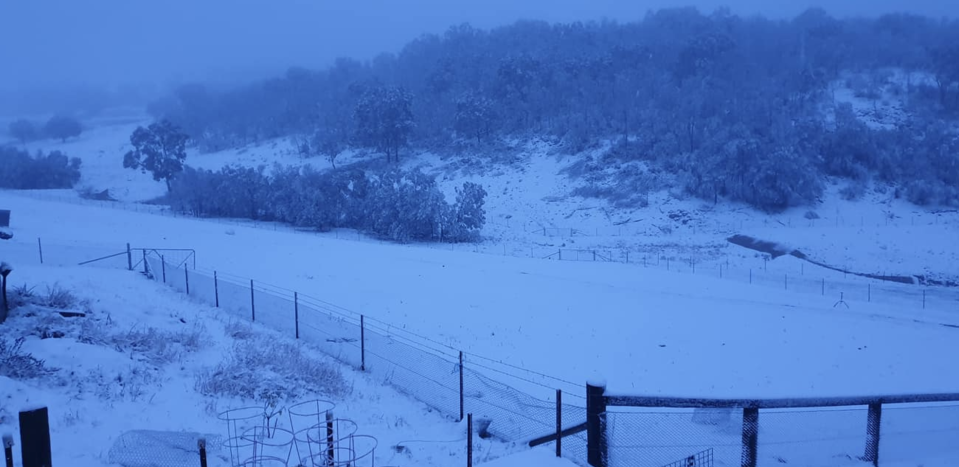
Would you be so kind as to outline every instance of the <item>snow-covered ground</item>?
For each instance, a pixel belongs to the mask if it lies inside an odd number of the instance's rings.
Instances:
[[[16,445],[20,445],[16,411],[27,407],[48,406],[51,426],[54,465],[99,466],[134,457],[168,463],[176,452],[135,443],[124,447],[123,440],[133,440],[140,430],[154,431],[174,441],[176,432],[198,433],[209,438],[210,466],[230,465],[230,451],[213,440],[229,437],[228,426],[217,414],[258,404],[223,392],[202,396],[198,375],[210,372],[239,352],[246,352],[263,361],[303,354],[295,363],[302,379],[280,379],[272,386],[268,372],[282,365],[246,370],[257,375],[252,379],[239,370],[218,381],[222,388],[254,381],[253,390],[278,387],[297,395],[293,402],[320,399],[332,402],[335,417],[355,421],[358,434],[376,437],[375,464],[365,460],[355,465],[413,465],[436,466],[459,465],[466,454],[465,427],[386,387],[368,375],[353,371],[303,344],[259,326],[252,326],[211,307],[202,306],[133,272],[75,267],[35,266],[22,263],[16,266],[12,284],[26,284],[39,296],[52,288],[68,291],[80,300],[68,309],[86,312],[86,317],[64,318],[51,309],[28,306],[16,309],[2,328],[1,340],[8,345],[23,336],[22,353],[33,355],[54,373],[27,379],[0,375],[0,433],[14,433]],[[475,457],[495,459],[509,452],[504,444],[475,438]],[[306,359],[330,371],[327,381],[301,369]],[[548,462],[540,465],[573,465],[566,461],[549,461],[547,450],[536,451],[523,457]],[[280,413],[279,428],[304,428],[306,422]],[[490,464],[505,467],[529,465],[521,458],[499,460]],[[239,456],[253,456],[252,446],[237,450]],[[357,450],[372,449],[373,444],[356,442]],[[289,448],[265,454],[285,456]],[[277,410],[293,404],[282,400]],[[15,465],[21,465],[18,446]],[[278,370],[272,377],[289,376]]]
[[[959,294],[948,288],[890,284],[825,269],[789,256],[774,258],[727,243],[728,235],[742,234],[788,246],[821,263],[856,272],[955,280],[958,276],[959,213],[919,208],[875,190],[858,201],[844,201],[832,185],[820,205],[767,216],[738,205],[709,203],[664,192],[651,194],[649,207],[625,210],[603,201],[569,196],[578,183],[560,173],[577,159],[555,152],[544,143],[531,144],[512,163],[471,163],[424,153],[403,160],[436,173],[445,190],[471,179],[486,185],[488,220],[481,245],[387,245],[347,231],[311,235],[273,224],[175,217],[161,209],[133,203],[163,194],[163,185],[121,166],[126,140],[135,123],[95,127],[75,141],[42,144],[43,149],[59,149],[84,160],[82,185],[110,190],[120,203],[84,201],[71,192],[20,193],[0,192],[0,208],[13,210],[14,238],[0,244],[2,258],[24,267],[18,270],[42,280],[68,275],[121,274],[93,269],[38,268],[40,237],[46,265],[65,266],[123,251],[127,242],[142,248],[193,248],[201,270],[228,273],[304,293],[463,351],[505,364],[495,368],[521,378],[525,368],[577,383],[600,374],[608,379],[611,391],[650,395],[732,397],[813,397],[959,390],[959,377],[949,356],[959,351]],[[766,453],[802,465],[856,465],[854,458],[814,462],[802,456],[811,444],[821,437],[821,419],[804,425],[785,413],[773,427],[794,426],[764,435],[788,447]],[[189,156],[188,163],[214,169],[231,162],[252,165],[301,162],[289,141],[281,140],[249,148]],[[923,418],[939,433],[954,433],[958,428],[939,419],[952,412],[904,408],[906,433],[924,433]],[[889,461],[923,461],[925,466],[953,465],[959,453],[928,448],[920,460],[907,443],[883,455]],[[852,439],[841,451],[859,456],[863,415],[857,412],[831,437]],[[454,434],[456,425],[422,418],[414,424],[433,424]],[[737,442],[738,433],[717,433],[716,445]],[[395,465],[450,465],[415,458]],[[529,462],[538,466],[550,456],[538,452]],[[208,419],[195,421],[193,431],[204,431]],[[91,298],[110,291],[102,283]],[[622,424],[627,431],[650,429]],[[311,160],[319,168],[328,162]]]

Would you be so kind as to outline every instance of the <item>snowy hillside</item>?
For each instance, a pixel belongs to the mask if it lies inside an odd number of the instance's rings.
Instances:
[[[217,310],[197,304],[134,273],[118,270],[68,267],[30,266],[21,263],[15,271],[16,284],[24,284],[36,300],[52,307],[28,305],[15,309],[0,336],[2,369],[20,368],[20,374],[0,374],[3,401],[0,406],[0,432],[17,434],[16,411],[24,407],[49,406],[55,464],[83,467],[109,465],[148,456],[159,462],[172,462],[177,452],[133,440],[140,435],[175,442],[178,433],[196,433],[209,439],[210,466],[230,465],[230,451],[217,443],[230,434],[222,418],[225,411],[257,405],[240,392],[281,390],[277,409],[320,398],[335,405],[333,414],[356,423],[357,434],[375,437],[375,442],[357,443],[357,450],[372,450],[376,460],[357,465],[410,465],[445,466],[465,455],[465,426],[441,417],[427,408],[303,345],[260,326],[251,326]],[[477,456],[495,459],[509,452],[502,444],[476,439]],[[13,358],[28,355],[43,361],[41,366],[13,365]],[[558,466],[571,464],[549,460],[549,453],[534,452],[527,454]],[[61,309],[84,312],[84,317],[64,317],[57,313]],[[526,465],[524,461],[503,459],[489,465]],[[282,430],[294,422],[281,412],[278,418]],[[236,450],[240,456],[252,456],[255,451],[245,448]],[[282,448],[265,454],[283,456]],[[17,337],[25,339],[19,347],[13,348]],[[244,364],[257,365],[253,373]]]

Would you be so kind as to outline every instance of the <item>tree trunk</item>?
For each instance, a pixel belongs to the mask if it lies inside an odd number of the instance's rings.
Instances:
[[[165,178],[166,188],[167,186],[168,193],[172,192],[172,186],[170,178]]]

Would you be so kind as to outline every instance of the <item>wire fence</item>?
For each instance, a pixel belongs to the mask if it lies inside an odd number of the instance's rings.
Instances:
[[[796,293],[828,297],[840,308],[847,309],[858,303],[880,303],[913,310],[938,310],[951,311],[959,307],[959,287],[930,284],[901,284],[827,269],[796,259],[770,261],[766,255],[756,254],[752,260],[738,258],[730,262],[730,245],[726,242],[686,245],[668,240],[673,234],[672,227],[665,232],[654,225],[631,226],[627,224],[601,227],[545,227],[531,222],[500,224],[491,221],[487,224],[495,230],[524,234],[522,243],[488,242],[464,244],[425,243],[419,247],[485,254],[550,260],[630,264],[668,272],[699,275]],[[909,226],[959,226],[959,216],[950,210],[899,217],[887,213],[851,214],[838,211],[817,219],[798,218],[781,221],[759,219],[731,221],[711,226],[713,231],[730,233],[749,228],[773,228],[788,229],[863,226],[894,229]],[[174,217],[183,217],[215,223],[370,243],[387,243],[352,230],[336,229],[330,232],[319,232],[278,223],[242,219],[198,218],[181,214],[164,206],[84,199],[56,190],[33,191],[27,190],[15,194],[36,199],[123,210]],[[80,254],[86,247],[79,246],[70,251],[58,251],[55,257],[76,259],[75,264],[90,256]],[[564,241],[558,246],[541,246],[537,239]],[[679,223],[680,228],[695,232],[696,222]],[[573,248],[568,242],[577,240],[585,246]],[[119,264],[125,258],[114,258],[113,263]],[[880,275],[887,275],[887,271],[872,271]],[[632,245],[628,239],[642,240]],[[602,246],[612,242],[617,248]],[[599,244],[588,245],[591,238]]]
[[[951,466],[959,463],[959,405],[949,404],[905,404],[883,406],[877,459],[868,459],[867,434],[867,407],[851,407],[760,410],[756,465],[762,466],[785,465],[801,465],[805,467],[859,467],[870,465],[902,465]],[[692,466],[696,467],[741,465],[744,446],[743,409],[712,408],[692,409],[647,408],[608,410],[604,415],[609,467],[636,466]]]
[[[224,310],[232,316],[264,325],[291,337],[308,342],[325,354],[371,376],[452,419],[460,420],[470,412],[481,432],[519,445],[557,432],[557,410],[563,419],[562,428],[584,423],[586,411],[581,385],[562,380],[483,357],[465,353],[430,339],[300,293],[216,271],[189,268],[188,264],[169,264],[157,253],[148,250],[146,260],[148,276],[206,304]],[[563,438],[562,455],[582,464],[586,465],[586,439],[583,433]],[[557,404],[555,395],[557,390],[563,391],[567,403]]]

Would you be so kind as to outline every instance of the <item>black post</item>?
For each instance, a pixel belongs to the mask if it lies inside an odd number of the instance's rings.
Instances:
[[[189,278],[188,272],[188,268],[184,264],[185,284],[186,289],[186,293],[189,297],[190,293]]]
[[[2,438],[4,448],[5,466],[8,467],[13,467],[13,453],[12,455],[13,440],[12,435],[8,434],[4,434]]]
[[[146,275],[149,271],[147,261],[147,256],[146,249],[143,249],[142,251],[143,267],[143,271]]]
[[[44,260],[43,259],[42,245],[41,240],[38,236],[38,248],[39,254],[40,264],[43,264]]]
[[[472,467],[473,437],[472,412],[467,415],[467,467]]]
[[[366,371],[365,366],[365,316],[361,315],[360,325],[361,331],[361,371]]]
[[[334,441],[333,418],[332,412],[328,411],[326,413],[327,437],[327,454],[328,466],[333,467],[335,458]]]
[[[128,266],[128,270],[132,271],[133,270],[132,257],[132,251],[129,243],[126,244],[127,250]]]
[[[299,339],[299,323],[298,300],[298,293],[294,291],[294,300],[295,322],[295,339]]]
[[[252,278],[250,281],[251,299],[251,319],[254,323],[255,321],[255,303],[254,286]]]
[[[460,420],[462,420],[464,416],[465,403],[464,392],[464,383],[463,360],[463,354],[461,350],[459,353],[459,383],[460,389],[459,393],[460,401]]]
[[[607,443],[605,429],[606,403],[605,394],[605,383],[592,384],[588,382],[586,388],[587,392],[586,396],[587,414],[586,418],[587,432],[587,438],[588,464],[594,467],[607,467]]]
[[[788,274],[784,275],[784,289],[787,290],[788,290]]]
[[[165,256],[161,254],[161,265],[163,282],[164,284],[166,283],[165,262]]]
[[[742,448],[741,467],[756,467],[757,463],[758,449],[759,408],[743,408]]]
[[[559,389],[556,390],[556,457],[562,457],[562,391]]]
[[[878,467],[880,435],[881,419],[882,405],[878,403],[868,405],[867,428],[865,454],[863,460],[872,463],[874,467]]]
[[[37,409],[19,412],[19,417],[21,444],[21,459],[23,467],[48,467],[52,465],[51,442],[47,407],[42,407]]]
[[[206,439],[201,437],[198,441],[199,454],[200,460],[200,467],[207,467]]]
[[[217,273],[218,272],[214,271],[214,276],[215,298],[215,307],[219,309],[219,303],[218,284],[218,280]]]
[[[750,268],[749,273],[749,283],[752,284],[752,272]]]

